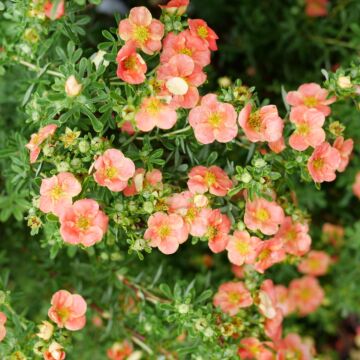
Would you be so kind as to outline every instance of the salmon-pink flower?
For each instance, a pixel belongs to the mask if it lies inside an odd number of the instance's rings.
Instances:
[[[275,318],[275,317],[277,313],[277,305],[275,287],[272,280],[268,279],[267,279],[262,282],[262,283],[260,287],[259,296],[259,301],[258,306],[260,313],[264,316],[269,319]]]
[[[325,141],[326,134],[322,127],[325,121],[325,117],[324,114],[313,108],[308,109],[307,107],[303,106],[298,106],[291,109],[290,116],[290,121],[296,125],[296,129],[289,139],[289,143],[292,148],[299,151],[305,151],[309,146],[314,147],[319,145]]]
[[[274,360],[274,354],[272,350],[274,345],[270,342],[260,342],[257,338],[251,337],[243,338],[240,342],[240,346],[238,351],[238,355],[239,355],[241,359],[258,360]]]
[[[43,355],[43,359],[46,360],[61,360],[65,359],[66,355],[66,354],[63,348],[60,344],[55,341],[53,341],[48,348],[44,351]]]
[[[322,227],[323,236],[324,236],[326,242],[328,242],[334,245],[335,246],[337,246],[341,244],[343,240],[345,231],[344,230],[343,226],[329,223],[324,223]]]
[[[279,226],[283,223],[285,217],[283,209],[274,201],[269,201],[263,198],[257,198],[252,201],[249,198],[246,202],[245,212],[244,219],[245,224],[249,229],[254,231],[259,230],[266,235],[271,235],[275,234],[278,230]]]
[[[284,260],[286,255],[283,243],[280,239],[274,238],[268,240],[262,241],[258,244],[257,249],[257,256],[256,261],[254,265],[255,270],[261,273],[264,273],[266,269],[267,269],[275,264],[280,262]]]
[[[188,237],[188,232],[182,217],[176,214],[171,214],[169,215],[163,212],[157,212],[150,216],[147,224],[148,228],[145,232],[144,237],[145,240],[149,240],[149,245],[152,247],[158,247],[161,252],[165,254],[171,254],[175,253],[178,249],[180,244],[184,243]]]
[[[171,14],[175,14],[180,16],[183,15],[186,11],[189,4],[190,0],[171,0],[165,5],[159,5],[162,10],[167,13]]]
[[[51,302],[51,306],[48,312],[48,315],[51,320],[57,324],[60,329],[64,327],[68,330],[72,331],[81,330],[85,326],[86,322],[86,318],[85,314],[87,309],[87,306],[86,302],[82,296],[77,294],[72,294],[65,290],[58,290],[52,297]]]
[[[116,60],[118,64],[117,71],[117,77],[126,82],[130,84],[140,84],[144,82],[146,78],[147,65],[143,59],[140,55],[136,53],[136,48],[135,43],[130,41],[123,46],[119,51],[117,55]]]
[[[123,190],[123,194],[128,197],[128,196],[132,196],[137,194],[145,189],[150,188],[155,189],[161,189],[163,185],[162,182],[162,174],[160,170],[156,169],[150,170],[152,171],[147,172],[142,168],[137,168],[132,179],[130,180],[130,184]]]
[[[324,298],[324,291],[320,286],[318,281],[315,277],[311,276],[304,276],[304,277],[297,279],[292,280],[289,286],[289,296],[291,301],[295,304],[296,308],[300,315],[304,316],[313,312],[320,306]]]
[[[30,162],[31,164],[35,162],[36,162],[41,150],[40,145],[48,138],[52,136],[55,132],[58,126],[54,124],[50,124],[40,129],[39,132],[31,135],[31,138],[29,143],[24,146],[29,149],[30,153]]]
[[[165,38],[163,42],[163,50],[160,57],[160,62],[163,64],[168,62],[174,55],[184,54],[188,56],[193,60],[195,64],[201,68],[208,65],[210,62],[210,51],[207,44],[203,40],[197,36],[194,36],[190,30],[185,30],[178,34],[173,33],[169,33]]]
[[[60,217],[60,233],[64,241],[71,244],[81,244],[86,247],[91,246],[100,241],[107,230],[108,226],[108,217],[99,209],[99,205],[95,200],[89,199],[82,199],[77,201],[71,206],[66,208],[62,213]]]
[[[176,111],[168,105],[163,102],[157,97],[143,98],[140,109],[135,116],[136,126],[142,131],[146,132],[150,131],[155,127],[162,129],[167,130],[173,127],[177,120],[177,115]]]
[[[172,56],[170,60],[160,66],[157,72],[158,80],[164,81],[166,92],[172,96],[170,103],[174,108],[182,107],[188,109],[193,108],[198,103],[199,97],[199,93],[197,87],[203,84],[206,79],[206,75],[199,66],[195,65],[194,61],[188,55],[182,54]]]
[[[123,153],[119,150],[115,149],[108,149],[102,154],[104,155],[99,156],[95,162],[94,167],[97,170],[94,174],[94,178],[97,183],[102,186],[106,186],[109,190],[117,192],[121,191],[128,185],[128,181],[135,173],[135,166],[132,160],[125,157]]]
[[[333,147],[339,151],[340,157],[341,159],[340,164],[337,170],[338,172],[342,172],[345,171],[345,170],[348,165],[350,158],[354,145],[354,141],[351,139],[344,140],[343,136],[338,136],[340,137],[337,137],[333,144]]]
[[[328,0],[306,0],[306,6],[305,11],[307,16],[312,17],[320,17],[327,16],[328,12],[327,5],[328,7]]]
[[[203,144],[208,144],[213,142],[216,140],[222,143],[228,142],[234,139],[238,133],[238,129],[236,121],[237,114],[234,108],[231,104],[223,103],[217,100],[217,96],[214,94],[208,94],[201,99],[201,104],[190,111],[189,118],[189,122],[194,130],[196,139]]]
[[[295,304],[293,304],[289,296],[289,290],[283,285],[276,285],[275,287],[275,291],[277,307],[281,310],[283,315],[286,316],[294,312],[295,308]]]
[[[360,199],[360,173],[359,171],[356,175],[354,184],[353,184],[352,188],[354,195]]]
[[[318,251],[312,250],[307,254],[306,258],[301,261],[298,266],[299,272],[309,275],[316,276],[321,276],[326,274],[331,263],[331,258],[326,252],[322,251]]]
[[[262,284],[260,288],[259,295],[259,302],[258,307],[261,314],[266,318],[265,323],[265,334],[273,340],[277,341],[281,338],[282,330],[283,313],[280,307],[277,302],[276,293],[275,287],[271,279],[266,279]]]
[[[321,88],[319,84],[313,83],[307,83],[300,86],[297,91],[291,91],[286,95],[286,100],[289,105],[296,106],[300,106],[302,105],[308,108],[313,108],[321,112],[324,116],[328,116],[331,112],[329,105],[336,101],[336,97],[334,96],[328,99],[328,90]]]
[[[46,1],[44,5],[44,8],[45,16],[50,19],[53,20],[61,18],[64,14],[65,10],[65,0],[60,0],[60,1],[57,6],[58,7],[54,10],[54,14],[52,17],[53,7],[54,6],[53,3],[55,1]]]
[[[52,336],[54,332],[54,326],[48,321],[42,321],[42,324],[39,325],[39,331],[36,335],[40,338],[46,341],[48,341]]]
[[[320,183],[325,181],[328,182],[335,180],[336,176],[335,172],[338,169],[341,162],[341,159],[339,151],[328,143],[325,142],[320,145],[316,147],[308,161],[307,167],[312,178],[315,182]]]
[[[257,247],[261,241],[258,237],[251,237],[247,231],[235,231],[233,235],[230,239],[226,248],[228,255],[229,260],[231,263],[239,266],[244,264],[250,264],[254,263],[257,255]]]
[[[297,256],[301,256],[308,252],[310,248],[311,244],[311,238],[308,233],[309,229],[308,224],[303,224],[299,222],[294,222],[290,216],[285,218],[278,231],[275,236],[275,238],[281,239],[283,243],[285,251],[290,254]]]
[[[133,352],[133,347],[131,343],[126,340],[122,341],[124,342],[117,342],[112,345],[107,351],[107,355],[108,359],[113,360],[124,360],[128,358]]]
[[[284,125],[283,120],[279,117],[277,107],[274,105],[269,105],[265,106],[254,112],[251,112],[252,108],[251,104],[249,103],[240,111],[238,119],[239,124],[243,130],[247,138],[252,142],[265,142],[263,141],[271,142],[275,142],[281,139]]]
[[[273,142],[269,142],[268,145],[271,150],[277,154],[280,153],[286,148],[285,141],[284,137],[283,136],[278,140]]]
[[[2,312],[0,312],[0,343],[5,338],[6,334],[6,329],[5,324],[7,320],[7,316]]]
[[[131,135],[135,134],[135,130],[133,125],[131,121],[126,121],[121,125],[120,130],[125,133],[126,133],[131,136]]]
[[[302,360],[311,360],[315,358],[312,355],[312,349],[310,345],[303,342],[302,341],[298,334],[293,333],[289,333],[286,337],[277,344],[277,360],[297,359]]]
[[[121,20],[119,24],[119,35],[125,42],[133,41],[136,47],[140,49],[147,54],[151,55],[161,49],[161,40],[164,35],[164,25],[159,20],[153,19],[149,10],[143,6],[131,8],[128,19]]]
[[[189,191],[185,191],[173,195],[167,199],[167,203],[169,207],[169,213],[176,213],[182,217],[188,229],[189,233],[193,236],[201,237],[205,235],[207,228],[207,219],[203,216],[202,209],[208,206],[208,200],[206,196],[199,194],[194,194]]]
[[[208,191],[212,194],[218,196],[225,196],[232,186],[232,182],[224,170],[219,167],[214,165],[207,168],[204,166],[197,166],[191,169],[188,175],[189,179],[187,183],[189,189],[192,193],[199,194],[203,194]]]
[[[231,267],[231,270],[234,275],[238,278],[241,279],[245,278],[245,267],[243,266],[238,266],[233,264]]]
[[[228,216],[221,213],[219,209],[211,210],[213,209],[204,208],[201,214],[206,220],[207,224],[207,228],[205,236],[208,240],[208,245],[211,251],[218,253],[225,250],[230,238],[229,233],[231,226],[231,222]]]
[[[245,286],[243,282],[228,282],[222,284],[219,288],[213,299],[214,306],[219,307],[223,312],[233,316],[237,314],[241,308],[249,307],[253,304],[253,300],[249,291]]]
[[[189,19],[188,21],[189,27],[191,34],[198,37],[204,41],[209,48],[210,50],[215,51],[217,50],[217,46],[216,41],[218,38],[217,34],[210,28],[204,20],[200,19]]]
[[[72,198],[78,195],[81,191],[81,186],[80,182],[76,179],[74,175],[68,172],[62,172],[57,175],[55,175],[50,178],[43,179],[41,184],[40,191],[40,197],[39,206],[40,210],[46,213],[52,212],[54,214],[59,216],[64,209],[68,206],[72,204]]]

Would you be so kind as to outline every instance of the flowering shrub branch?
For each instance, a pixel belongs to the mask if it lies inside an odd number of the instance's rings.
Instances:
[[[191,19],[186,16],[187,1],[173,0],[163,7],[159,21],[143,6],[132,8],[127,18],[121,19],[117,28],[103,31],[105,40],[91,56],[84,56],[80,39],[90,18],[76,13],[86,1],[61,1],[32,1],[29,5],[7,4],[6,18],[12,20],[21,12],[31,12],[20,43],[12,42],[14,34],[5,34],[0,55],[2,69],[9,72],[18,63],[35,74],[27,74],[31,82],[21,102],[31,137],[20,134],[8,140],[7,150],[0,156],[10,156],[14,164],[4,175],[15,180],[7,191],[24,195],[13,216],[20,219],[24,212],[32,235],[38,235],[43,247],[49,250],[51,260],[56,261],[67,251],[70,263],[86,257],[104,271],[104,277],[96,279],[111,284],[97,301],[89,296],[85,286],[64,284],[49,297],[48,317],[44,316],[37,324],[21,318],[12,310],[7,284],[3,284],[0,302],[0,338],[6,345],[0,353],[13,359],[25,359],[32,356],[61,360],[70,352],[72,340],[82,339],[72,332],[83,330],[91,312],[93,327],[103,328],[104,338],[112,340],[107,352],[108,359],[137,358],[162,354],[167,358],[216,354],[214,358],[284,359],[295,355],[307,360],[314,357],[315,349],[295,333],[282,333],[282,323],[288,315],[306,316],[326,302],[326,294],[317,278],[327,273],[333,261],[325,252],[311,249],[310,214],[298,204],[296,188],[312,182],[319,189],[345,171],[353,150],[353,140],[346,137],[345,125],[331,117],[333,103],[359,101],[360,77],[358,64],[325,75],[325,84],[306,83],[293,90],[283,90],[284,107],[277,107],[238,80],[211,93],[203,93],[212,52],[217,50],[218,37],[203,19]],[[211,277],[157,284],[164,269],[160,266],[151,284],[146,270],[127,276],[131,265],[142,260],[144,269],[151,260],[196,248],[227,258],[235,277],[214,287]],[[280,263],[294,265],[303,276],[294,279],[286,286],[269,279],[268,273],[278,271]],[[124,264],[124,269],[117,270],[117,262]],[[13,339],[23,339],[15,346]]]

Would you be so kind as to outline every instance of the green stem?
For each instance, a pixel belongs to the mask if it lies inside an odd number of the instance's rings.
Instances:
[[[191,126],[188,126],[182,129],[176,130],[175,131],[163,134],[161,134],[160,137],[172,137],[170,136],[175,135],[186,132],[190,129],[191,129]],[[157,135],[149,138],[149,140],[153,140],[158,138],[159,136],[159,135]],[[137,140],[144,140],[144,138],[142,137],[138,137]]]
[[[23,60],[18,60],[19,63],[25,66],[34,71],[39,72],[41,71],[41,68],[33,64]],[[62,78],[65,76],[63,74],[55,71],[50,70],[46,70],[47,73],[54,76]]]
[[[310,39],[317,41],[323,42],[323,43],[331,45],[335,45],[351,49],[356,50],[358,50],[358,47],[347,42],[340,40],[332,38],[326,38],[319,36],[310,36]]]

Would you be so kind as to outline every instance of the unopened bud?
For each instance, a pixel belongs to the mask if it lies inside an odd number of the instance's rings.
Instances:
[[[82,85],[79,83],[77,81],[74,75],[71,75],[66,81],[65,86],[65,90],[66,94],[70,97],[74,97],[80,94],[80,93],[82,89]]]

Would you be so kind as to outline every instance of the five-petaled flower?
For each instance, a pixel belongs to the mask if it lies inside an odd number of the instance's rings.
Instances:
[[[203,144],[208,144],[214,142],[216,139],[218,142],[225,143],[234,139],[238,133],[238,129],[236,121],[237,115],[235,109],[231,104],[223,103],[217,100],[217,96],[214,94],[208,94],[201,99],[201,104],[190,111],[189,118],[189,122],[194,130],[196,139]]]
[[[214,306],[219,307],[223,312],[233,316],[237,314],[241,308],[249,307],[253,304],[253,300],[249,291],[245,286],[243,282],[228,282],[222,284],[215,295],[213,300]]]
[[[58,290],[52,297],[51,302],[51,306],[48,312],[48,315],[51,320],[56,323],[58,327],[62,328],[64,327],[68,330],[72,331],[81,330],[85,326],[86,320],[85,314],[87,309],[87,305],[85,301],[81,295],[76,294],[72,294],[65,290]]]

